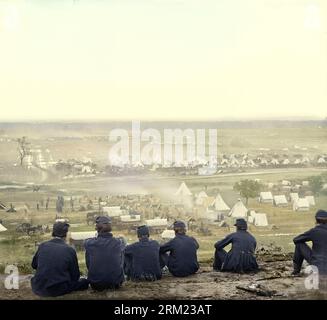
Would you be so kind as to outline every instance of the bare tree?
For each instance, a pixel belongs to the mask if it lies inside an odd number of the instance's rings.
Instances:
[[[30,144],[25,136],[21,137],[23,138],[18,138],[17,140],[20,163],[21,167],[23,165],[23,161],[26,156],[30,154],[30,150],[29,146]]]

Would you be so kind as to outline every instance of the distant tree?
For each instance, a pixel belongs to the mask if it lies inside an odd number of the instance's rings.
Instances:
[[[262,186],[259,182],[252,180],[245,179],[247,180],[242,180],[234,185],[233,189],[238,192],[240,193],[240,195],[246,199],[246,204],[248,204],[248,199],[257,197],[262,187]]]
[[[323,184],[324,184],[322,176],[313,176],[308,179],[309,181],[309,185],[311,190],[315,195],[319,195],[323,188]]]
[[[20,162],[21,167],[23,165],[23,161],[26,156],[30,154],[30,146],[29,148],[30,143],[28,142],[26,137],[24,135],[22,138],[18,138],[17,140],[18,146],[18,150]]]

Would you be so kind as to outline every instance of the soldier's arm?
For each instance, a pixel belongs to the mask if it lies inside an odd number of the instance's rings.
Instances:
[[[215,247],[218,250],[220,250],[224,248],[232,242],[232,238],[231,235],[226,236],[223,240],[216,242]]]
[[[194,240],[196,247],[196,249],[199,249],[199,245],[198,241],[194,238],[192,239]]]
[[[39,251],[38,249],[34,256],[32,260],[32,265],[31,263],[32,268],[36,270],[38,266],[38,257]]]
[[[169,241],[166,243],[160,246],[160,253],[164,253],[170,251],[171,251],[172,247],[171,242],[173,240]]]
[[[124,254],[128,256],[132,254],[132,245],[127,245],[124,250]]]
[[[90,261],[88,246],[88,240],[90,239],[86,239],[84,242],[85,256],[85,260],[87,269],[89,269]]]
[[[308,241],[312,241],[312,229],[304,233],[299,235],[293,239],[294,244],[308,242]]]
[[[78,281],[80,277],[80,273],[77,256],[76,252],[73,248],[72,250],[71,255],[72,256],[70,268],[70,273],[72,281]]]

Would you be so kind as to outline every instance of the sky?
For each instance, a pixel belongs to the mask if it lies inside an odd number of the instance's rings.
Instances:
[[[327,0],[0,0],[0,121],[45,120],[210,120],[301,117],[323,118],[327,116]]]

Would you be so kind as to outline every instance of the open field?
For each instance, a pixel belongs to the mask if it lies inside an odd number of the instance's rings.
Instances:
[[[220,173],[212,176],[169,176],[158,173],[112,177],[101,174],[89,178],[62,180],[45,170],[34,170],[30,171],[13,165],[17,160],[16,142],[12,139],[25,134],[30,136],[31,143],[44,149],[50,149],[54,160],[89,157],[98,165],[106,165],[110,145],[106,138],[107,133],[104,128],[97,130],[92,127],[85,131],[68,127],[62,131],[44,127],[41,133],[35,126],[26,133],[21,127],[15,131],[11,126],[6,128],[6,136],[0,143],[0,201],[8,205],[12,203],[16,208],[21,208],[27,203],[29,207],[28,213],[20,210],[16,213],[10,213],[0,210],[0,218],[8,231],[0,233],[0,274],[4,273],[5,265],[16,264],[24,278],[22,282],[23,291],[15,292],[5,291],[0,285],[0,298],[29,299],[37,298],[30,292],[28,280],[32,272],[30,264],[38,242],[49,240],[50,234],[26,236],[15,231],[19,224],[26,222],[36,225],[52,225],[56,217],[55,200],[58,195],[77,198],[86,197],[105,197],[109,195],[129,194],[134,195],[155,195],[163,204],[173,205],[173,195],[182,181],[186,182],[192,193],[196,194],[204,190],[209,194],[214,196],[219,192],[227,204],[232,207],[240,196],[233,189],[233,185],[243,179],[259,179],[263,183],[278,183],[282,180],[301,181],[327,172],[327,168],[308,167],[304,168],[259,168]],[[189,234],[197,238],[201,247],[198,252],[201,269],[197,275],[186,279],[175,279],[167,275],[159,283],[137,285],[127,282],[121,291],[100,296],[91,292],[69,295],[65,299],[138,298],[139,289],[149,297],[176,299],[182,298],[253,299],[259,298],[252,294],[236,289],[236,285],[244,285],[273,273],[275,269],[280,271],[282,278],[266,283],[284,294],[275,298],[307,297],[302,295],[303,279],[290,279],[291,263],[289,257],[284,261],[260,262],[263,271],[254,276],[221,275],[211,271],[215,242],[234,230],[234,228],[220,228],[216,225],[207,225],[212,235],[204,235],[190,230]],[[284,153],[283,149],[288,148],[287,154],[303,153],[315,156],[327,152],[327,128],[318,126],[313,127],[267,128],[223,128],[219,130],[221,139],[218,143],[221,153],[259,153],[261,148],[270,148],[269,152]],[[259,203],[256,199],[250,199],[247,208],[258,212],[267,213],[269,227],[257,227],[250,225],[249,230],[257,238],[258,246],[273,244],[282,247],[283,253],[290,254],[294,249],[292,238],[314,226],[314,214],[318,208],[327,208],[327,195],[321,194],[316,200],[316,205],[307,212],[293,212],[290,202],[286,208],[279,208],[272,205]],[[94,231],[94,226],[86,224],[86,212],[71,211],[68,205],[62,215],[70,219],[71,231]],[[136,241],[136,235],[125,230],[117,230],[113,227],[114,236],[124,236],[129,243]],[[86,274],[85,260],[83,251],[77,251],[82,274]],[[45,211],[43,207],[38,211],[35,206],[49,197],[51,200],[49,210]],[[32,186],[37,184],[41,186],[39,192],[33,192]],[[173,288],[177,280],[180,285],[180,292]],[[152,238],[162,241],[159,235],[153,234]],[[227,222],[232,225],[231,219],[227,218]]]
[[[9,263],[21,263],[27,266],[35,249],[35,242],[45,241],[50,235],[32,236],[27,239],[20,239],[13,231],[18,224],[25,221],[34,224],[53,224],[56,214],[53,208],[46,212],[36,210],[36,201],[49,195],[54,195],[53,186],[49,187],[38,193],[30,191],[1,192],[0,195],[4,202],[8,203],[21,204],[28,202],[32,204],[31,212],[26,215],[22,212],[16,213],[8,213],[0,212],[0,217],[9,228],[8,232],[1,233],[0,249],[0,260]],[[250,224],[250,230],[257,238],[259,245],[273,243],[284,248],[287,253],[293,250],[292,237],[314,226],[314,214],[317,208],[327,208],[327,197],[322,195],[316,199],[316,205],[308,212],[297,213],[292,210],[291,205],[285,208],[274,207],[270,204],[263,204],[254,199],[250,199],[247,208],[266,213],[270,225],[277,227],[273,230],[269,227],[255,227]],[[151,192],[155,194],[160,194],[160,189],[164,190],[163,196],[167,196],[168,190],[174,190],[174,187],[179,185],[182,178],[163,178],[153,179],[153,177],[119,177],[115,178],[105,178],[93,181],[63,183],[60,187],[65,190],[65,194],[74,196],[83,194],[103,196],[107,193],[99,191],[106,189],[108,193],[115,192],[132,191],[135,184],[135,193],[140,193],[141,188],[144,193]],[[239,196],[232,189],[232,184],[240,178],[232,175],[228,177],[193,177],[186,180],[192,192],[196,193],[203,189],[203,179],[208,191],[218,189],[229,206],[233,205]],[[208,226],[212,232],[212,236],[200,236],[193,234],[200,241],[199,257],[201,261],[206,262],[212,259],[214,251],[213,244],[231,231],[225,228],[220,228],[216,226]],[[92,231],[95,227],[86,225],[86,212],[72,212],[68,209],[63,215],[69,218],[71,225],[71,231]],[[284,176],[288,178],[310,175],[320,172],[315,170],[311,172],[290,172]],[[119,234],[124,236],[131,242],[136,240],[136,236],[120,230]],[[267,174],[263,177],[269,177],[269,181],[277,181],[281,176],[280,172],[275,174]],[[83,253],[79,253],[81,268],[85,272],[85,266]],[[153,238],[160,240],[159,236],[153,234]],[[259,175],[254,177],[264,178]]]

